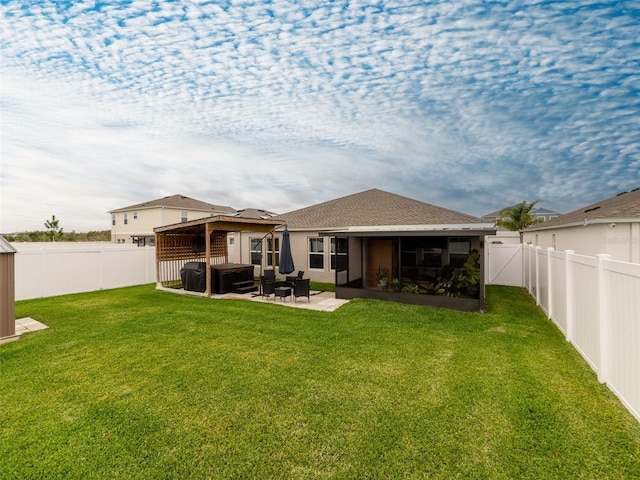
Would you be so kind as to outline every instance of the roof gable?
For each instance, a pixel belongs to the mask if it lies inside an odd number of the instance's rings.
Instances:
[[[640,187],[628,192],[624,192],[610,198],[579,209],[529,228],[526,230],[532,230],[547,229],[552,227],[569,226],[599,221],[604,222],[611,220],[622,221],[640,221]]]
[[[553,215],[561,215],[561,213],[553,210],[548,209],[544,207],[535,207],[530,210],[534,217],[536,216]],[[491,220],[500,218],[502,216],[502,212],[506,209],[516,205],[512,205],[512,206],[504,208],[500,210],[486,214],[481,217],[482,219]]]
[[[137,204],[113,210],[108,213],[110,213],[158,207],[173,208],[177,209],[213,211],[223,213],[232,213],[236,210],[227,206],[220,206],[211,204],[187,197],[182,195],[177,194],[158,199]]]
[[[278,216],[278,214],[262,209],[248,208],[238,210],[232,215],[239,218],[258,219],[270,219]]]
[[[283,214],[276,218],[285,220],[290,228],[340,228],[358,226],[422,225],[436,225],[485,223],[479,218],[391,193],[376,189],[368,190]]]

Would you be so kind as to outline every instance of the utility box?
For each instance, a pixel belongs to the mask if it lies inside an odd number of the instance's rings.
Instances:
[[[0,339],[15,336],[15,257],[16,249],[0,235]]]

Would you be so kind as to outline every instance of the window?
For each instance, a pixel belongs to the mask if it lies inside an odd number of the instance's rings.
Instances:
[[[137,220],[138,216],[138,212],[133,212],[133,219],[136,220]]]
[[[331,270],[336,270],[336,263],[341,271],[347,269],[347,262],[348,242],[348,238],[340,238],[333,237],[331,240]]]
[[[408,280],[414,282],[426,280],[432,281],[438,278],[439,271],[443,266],[443,252],[447,246],[447,237],[405,237],[401,239],[401,261],[402,269],[401,274],[405,282]]]
[[[250,260],[252,265],[261,265],[261,260],[262,246],[260,238],[250,238]]]
[[[308,251],[309,255],[309,268],[314,269],[320,269],[324,270],[324,238],[317,237],[309,238],[309,247]]]
[[[115,226],[116,224],[116,218],[115,214],[112,214],[111,216],[112,226]]]
[[[273,258],[272,255],[273,251],[272,244],[272,238],[268,236],[267,241],[266,254],[267,256],[266,263],[268,266],[272,266],[272,262]],[[279,266],[279,260],[280,240],[277,236],[275,239],[275,254],[276,266]]]
[[[123,214],[123,218],[124,220],[123,222],[126,226],[128,223],[128,214],[126,213]]]
[[[235,242],[235,238],[233,237],[229,237],[229,246],[234,246]]]
[[[451,237],[449,240],[449,260],[450,266],[455,267],[459,267],[463,265],[466,261],[470,253],[470,239],[467,237]]]
[[[181,222],[183,223],[188,221],[188,212],[186,211],[181,211]]]

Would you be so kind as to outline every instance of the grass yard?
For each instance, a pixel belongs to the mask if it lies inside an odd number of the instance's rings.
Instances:
[[[597,382],[595,374],[519,288],[489,287],[490,310],[485,316],[370,300],[354,300],[331,314],[252,302],[207,299],[156,292],[153,285],[18,302],[17,317],[30,316],[51,327],[1,346],[0,471],[1,478],[204,478],[245,479],[256,478],[311,479],[326,478],[623,479],[640,478],[640,425],[607,388]]]

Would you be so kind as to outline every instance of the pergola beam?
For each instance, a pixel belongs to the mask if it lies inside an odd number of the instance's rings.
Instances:
[[[215,216],[186,222],[154,228],[156,236],[156,268],[158,284],[179,285],[181,281],[179,271],[187,261],[203,261],[210,267],[206,269],[206,286],[205,295],[210,296],[212,291],[211,265],[217,259],[224,259],[224,263],[228,263],[228,254],[226,236],[229,233],[245,231],[271,234],[274,242],[275,229],[286,226],[286,222],[279,220],[248,219],[224,216]],[[275,252],[273,252],[273,263],[275,266]]]

